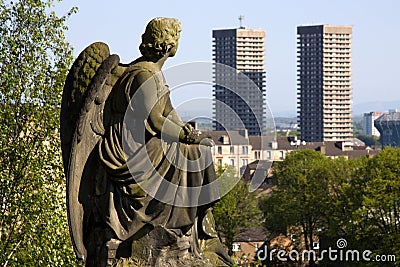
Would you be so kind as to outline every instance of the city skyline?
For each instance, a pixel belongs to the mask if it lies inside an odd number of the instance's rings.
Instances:
[[[324,1],[284,1],[279,2],[249,1],[246,5],[232,4],[227,5],[228,1],[204,1],[200,3],[182,3],[174,0],[155,4],[149,9],[145,3],[127,3],[122,1],[104,2],[66,0],[56,7],[57,13],[65,15],[71,6],[78,6],[79,11],[68,20],[67,39],[75,49],[75,55],[92,42],[101,40],[109,44],[112,52],[120,55],[123,62],[128,62],[139,56],[138,45],[145,25],[151,18],[159,16],[176,17],[182,22],[183,29],[178,54],[166,67],[194,61],[212,61],[211,37],[212,29],[232,28],[239,27],[238,15],[245,15],[243,25],[252,28],[266,30],[267,101],[273,114],[286,113],[296,115],[296,27],[302,25],[330,24],[341,25],[352,25],[354,29],[353,44],[353,99],[354,107],[370,102],[400,100],[400,97],[396,98],[396,83],[397,63],[400,59],[396,46],[399,37],[395,33],[400,25],[397,13],[400,8],[400,2],[387,0],[377,3],[370,1],[337,1],[329,4]],[[211,97],[212,86],[189,95]],[[184,101],[184,95],[173,99],[174,104]],[[374,111],[364,108],[361,112]],[[376,50],[383,45],[385,49]],[[389,106],[388,108],[396,108],[399,106]]]

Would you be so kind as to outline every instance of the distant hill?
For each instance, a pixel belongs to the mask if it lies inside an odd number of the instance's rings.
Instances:
[[[353,118],[356,118],[366,113],[373,111],[387,112],[390,109],[396,109],[400,110],[400,100],[396,100],[392,101],[375,101],[353,104],[352,111],[353,109]],[[178,108],[178,112],[183,118],[188,119],[194,118],[198,116],[212,118],[212,105],[210,104],[205,105],[201,103],[203,105],[183,106]],[[296,121],[296,109],[292,110],[274,112],[272,111],[275,121],[278,117],[278,119],[287,118],[291,121]]]
[[[393,101],[379,101],[367,102],[356,104],[353,105],[353,114],[354,116],[361,115],[364,113],[368,113],[372,111],[375,111],[386,112],[390,109],[399,109],[400,111],[400,100],[395,100]]]
[[[391,101],[375,101],[353,104],[352,108],[353,114],[353,116],[361,116],[365,113],[368,113],[372,111],[388,112],[390,108],[391,109],[398,109],[400,112],[400,100],[395,100]],[[276,112],[272,111],[273,114],[275,118],[278,117],[283,117],[292,118],[297,116],[296,110],[294,108],[293,110],[279,111]]]
[[[278,111],[274,112],[272,109],[272,113],[274,117],[274,118],[281,117],[292,118],[297,116],[297,112],[296,109],[292,109],[294,110]]]

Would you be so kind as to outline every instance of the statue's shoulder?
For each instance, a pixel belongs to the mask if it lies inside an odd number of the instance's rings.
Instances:
[[[135,76],[139,74],[143,74],[150,77],[150,76],[154,75],[159,72],[154,65],[154,64],[151,63],[146,61],[141,61],[137,62],[134,62],[128,65],[124,65],[125,69],[124,75],[122,76]]]

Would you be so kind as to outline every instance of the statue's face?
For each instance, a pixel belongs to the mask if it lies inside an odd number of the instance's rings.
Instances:
[[[178,41],[175,46],[172,48],[171,49],[169,55],[169,57],[171,57],[175,56],[176,52],[177,54],[178,45]]]
[[[176,56],[175,55],[177,52],[179,41],[179,37],[181,36],[178,36],[178,39],[175,46],[172,48],[171,48],[169,56],[170,57]]]
[[[175,56],[177,51],[178,51],[178,43],[175,43],[177,44],[173,47],[171,49],[169,53],[170,58],[171,57]]]

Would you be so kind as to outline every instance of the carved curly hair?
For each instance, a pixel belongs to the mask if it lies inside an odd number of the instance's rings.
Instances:
[[[145,31],[142,35],[142,42],[139,47],[141,54],[145,57],[152,60],[157,60],[162,57],[172,48],[176,46],[180,35],[181,29],[181,24],[177,19],[173,18],[166,18],[160,17],[152,19],[147,25]]]

